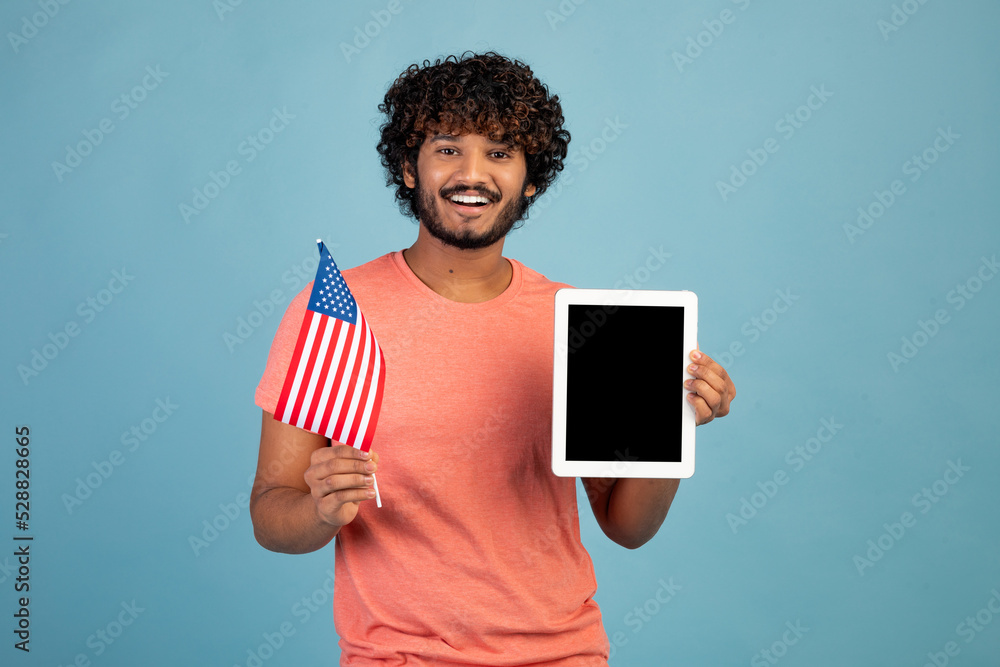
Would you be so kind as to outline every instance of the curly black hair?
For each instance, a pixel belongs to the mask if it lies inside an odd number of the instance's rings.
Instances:
[[[538,80],[527,65],[492,52],[478,54],[468,51],[460,55],[410,65],[391,85],[378,109],[387,118],[380,128],[380,140],[377,147],[386,175],[386,186],[396,185],[395,197],[402,213],[417,219],[415,192],[404,185],[403,163],[415,166],[420,147],[428,132],[447,134],[478,133],[498,142],[515,144],[525,152],[527,171],[526,182],[535,186],[536,190],[526,203],[525,211],[549,186],[564,167],[570,135],[562,126],[564,119],[558,96],[549,94],[547,87]]]

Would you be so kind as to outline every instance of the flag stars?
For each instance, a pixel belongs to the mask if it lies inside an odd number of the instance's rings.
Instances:
[[[322,256],[321,265],[317,273],[312,295],[313,310],[342,319],[353,324],[358,316],[358,306],[338,267],[329,254]]]

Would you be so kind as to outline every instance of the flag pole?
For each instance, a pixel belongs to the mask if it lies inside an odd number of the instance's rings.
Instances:
[[[374,484],[375,496],[377,508],[381,508],[382,506],[378,487],[377,480],[374,474],[372,475]]]

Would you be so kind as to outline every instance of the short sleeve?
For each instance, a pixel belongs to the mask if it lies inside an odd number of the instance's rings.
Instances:
[[[270,413],[274,412],[278,402],[288,368],[290,364],[306,310],[308,299],[312,289],[312,281],[293,298],[286,309],[272,343],[263,375],[255,393],[255,404]]]

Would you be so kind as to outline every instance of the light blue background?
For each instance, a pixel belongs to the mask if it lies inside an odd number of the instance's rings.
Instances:
[[[272,554],[255,544],[247,511],[223,521],[221,509],[248,492],[257,452],[260,413],[252,399],[281,311],[307,277],[321,236],[344,268],[412,244],[416,227],[398,214],[376,158],[377,106],[391,80],[410,63],[468,49],[494,49],[527,62],[562,100],[572,140],[564,173],[505,250],[551,278],[584,287],[610,287],[628,277],[649,289],[690,289],[699,294],[701,349],[720,358],[735,343],[742,354],[725,360],[739,390],[731,416],[699,429],[697,473],[683,483],[661,533],[639,551],[624,551],[602,536],[581,493],[581,527],[595,566],[613,665],[772,665],[760,651],[772,649],[782,665],[920,665],[955,641],[949,665],[997,665],[1000,621],[986,606],[1000,586],[996,419],[1000,280],[976,282],[1000,248],[996,207],[1000,6],[990,1],[702,2],[402,2],[397,16],[382,2],[244,2],[221,14],[212,2],[15,2],[0,7],[2,148],[0,255],[3,285],[3,428],[0,541],[14,537],[14,427],[31,427],[31,654],[14,650],[12,556],[0,556],[3,664],[68,665],[81,653],[95,665],[180,664],[242,665],[286,621],[295,631],[264,665],[336,664],[338,651],[325,584],[333,547],[303,557]],[[188,223],[178,209],[232,159],[241,171]],[[114,129],[61,181],[52,167],[106,118]],[[898,178],[906,191],[853,241],[845,228]],[[724,200],[717,185],[771,137],[779,148]],[[68,508],[64,499],[117,449],[123,460],[81,504]],[[274,108],[295,116],[251,162],[239,144],[269,125]],[[825,418],[843,426],[799,471],[785,455],[816,436]],[[948,129],[958,137],[915,182],[903,169]],[[144,610],[110,646],[91,638],[132,601]],[[124,119],[112,103],[142,82],[148,67],[166,73]],[[939,309],[945,321],[903,365],[889,362]],[[812,87],[832,94],[790,135],[775,125],[809,101]],[[943,478],[950,461],[967,468],[931,506],[913,498]],[[375,18],[392,19],[349,58],[342,49]],[[131,452],[121,436],[144,421],[157,429]],[[228,526],[196,553],[189,540],[212,522]],[[249,316],[258,325],[240,345],[225,342]],[[150,421],[159,398],[179,406],[162,424]],[[20,374],[45,347],[52,357],[37,375]],[[51,340],[72,321],[80,330],[58,352]],[[881,539],[890,549],[868,567],[857,563]],[[907,511],[914,521],[897,540],[885,531]],[[658,271],[645,269],[652,248],[672,255]],[[744,500],[760,505],[745,524],[732,523]],[[133,277],[119,293],[102,292],[122,270]],[[315,594],[319,610],[306,618],[299,600]],[[959,308],[957,285],[982,288]],[[114,296],[91,320],[87,300]],[[991,619],[970,637],[964,618]],[[697,57],[679,67],[673,55],[690,49]],[[430,604],[461,605],[461,591]],[[772,311],[780,290],[793,305]],[[259,306],[279,289],[278,307]],[[785,623],[809,629],[798,639]],[[787,484],[767,485],[782,470]]]

